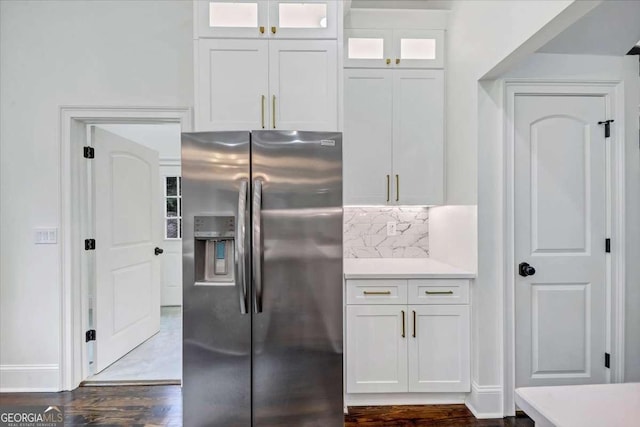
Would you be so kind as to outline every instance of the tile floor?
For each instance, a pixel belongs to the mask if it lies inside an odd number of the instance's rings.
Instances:
[[[134,382],[174,380],[180,381],[182,368],[181,351],[182,342],[181,333],[181,307],[161,307],[161,319],[160,332],[155,335],[137,347],[103,371],[87,379],[85,384],[119,381]]]

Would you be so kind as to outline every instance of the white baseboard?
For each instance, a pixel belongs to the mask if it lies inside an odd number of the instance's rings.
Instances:
[[[482,419],[503,418],[504,414],[503,413],[502,404],[503,400],[502,395],[502,386],[481,386],[472,381],[471,392],[467,397],[465,404],[477,419]]]
[[[39,365],[0,365],[0,392],[55,392],[60,391],[60,374],[59,365],[55,364],[43,364]]]
[[[345,406],[375,406],[398,405],[444,404],[463,404],[468,393],[360,393],[356,394],[345,394]]]

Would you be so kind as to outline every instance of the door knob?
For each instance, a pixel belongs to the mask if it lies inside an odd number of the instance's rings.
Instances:
[[[530,266],[527,262],[523,262],[519,264],[519,268],[518,269],[521,276],[525,277],[534,275],[536,271],[534,267]]]
[[[157,246],[154,250],[154,254],[157,256],[163,253],[164,252],[163,249],[162,249],[158,247]]]

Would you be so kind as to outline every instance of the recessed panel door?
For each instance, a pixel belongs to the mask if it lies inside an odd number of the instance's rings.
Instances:
[[[94,128],[93,138],[96,156],[94,160],[95,228],[95,266],[96,290],[95,313],[96,345],[96,374],[108,366],[159,331],[160,323],[160,259],[155,250],[162,240],[162,224],[161,220],[158,152],[99,128]]]
[[[605,100],[601,96],[523,96],[515,97],[515,239],[516,273],[515,288],[516,310],[516,387],[529,386],[600,383],[608,381],[604,364],[606,319],[606,258],[605,247],[606,215],[606,156],[604,131],[597,123],[606,117]]]
[[[344,181],[345,205],[384,205],[390,202],[392,178],[391,164],[393,129],[393,82],[391,70],[362,69],[346,69],[344,73],[344,132],[345,138],[344,155]]]
[[[265,128],[269,122],[268,98],[268,40],[212,40],[200,39],[198,43],[198,82],[196,127],[200,130],[249,130]]]
[[[274,40],[269,42],[269,80],[270,96],[269,103],[271,114],[270,121],[267,127],[271,129],[286,130],[325,131],[337,131],[337,50],[335,41]]]
[[[440,70],[393,70],[393,153],[392,202],[397,204],[437,205],[444,203],[444,73]]]
[[[407,323],[407,306],[399,305],[348,305],[347,309],[346,350],[347,359],[346,364],[346,393],[375,393],[408,392],[407,351],[407,343],[409,331]]]

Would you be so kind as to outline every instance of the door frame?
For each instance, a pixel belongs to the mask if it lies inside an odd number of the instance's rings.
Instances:
[[[61,295],[59,303],[61,340],[60,351],[60,390],[74,390],[88,375],[88,356],[83,334],[87,327],[88,299],[86,288],[91,277],[91,259],[87,257],[82,243],[88,229],[89,213],[85,201],[89,189],[88,170],[82,154],[82,147],[86,145],[89,137],[87,125],[98,124],[141,124],[180,123],[182,132],[192,131],[192,112],[190,107],[124,107],[102,106],[63,106],[59,108],[60,126],[60,167],[59,184],[61,196],[60,201],[60,268]]]
[[[606,142],[606,198],[607,204],[606,233],[611,239],[611,252],[607,258],[606,272],[607,276],[606,291],[606,331],[605,341],[606,349],[611,355],[611,368],[607,374],[610,383],[623,382],[624,375],[625,295],[625,165],[624,136],[625,132],[624,113],[624,87],[622,81],[575,81],[561,80],[511,79],[503,81],[504,128],[503,165],[504,179],[503,183],[504,281],[503,306],[504,312],[503,335],[503,387],[503,412],[505,416],[515,414],[515,294],[515,230],[514,226],[515,212],[515,166],[514,162],[515,144],[514,132],[515,98],[519,95],[542,95],[593,96],[605,98],[606,117],[601,120],[616,119],[610,138]]]

